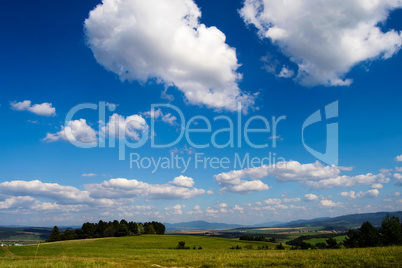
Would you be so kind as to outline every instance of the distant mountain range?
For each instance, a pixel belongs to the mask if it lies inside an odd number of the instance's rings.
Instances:
[[[336,217],[332,218],[328,217],[324,217],[307,220],[302,219],[285,223],[276,221],[268,222],[252,225],[227,224],[225,223],[212,223],[204,221],[197,221],[174,223],[164,223],[167,231],[188,230],[202,230],[225,229],[267,227],[311,227],[322,226],[330,228],[346,229],[351,228],[359,228],[363,222],[367,221],[371,222],[375,226],[380,226],[383,219],[388,214],[398,217],[402,219],[402,211],[397,212],[381,212],[375,213],[353,214]]]
[[[231,229],[243,227],[245,226],[236,224],[216,223],[212,223],[204,221],[193,221],[189,222],[183,222],[171,224],[172,223],[164,223],[165,226],[167,231],[184,230],[203,230],[222,229]]]
[[[347,215],[331,218],[320,218],[309,220],[300,220],[289,222],[285,224],[281,224],[274,227],[301,227],[299,226],[308,227],[322,226],[329,227],[338,227],[355,228],[360,227],[363,222],[368,221],[375,226],[380,226],[382,221],[387,214],[401,218],[402,218],[402,210],[397,212],[381,212],[375,213],[353,214]]]

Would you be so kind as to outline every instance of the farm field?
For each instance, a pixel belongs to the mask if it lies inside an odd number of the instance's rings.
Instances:
[[[262,250],[257,248],[267,244],[272,249],[277,245],[273,243],[235,240],[221,238],[177,235],[143,235],[118,238],[108,238],[67,241],[16,247],[3,247],[0,251],[0,267],[133,267],[264,267],[271,266],[282,267],[286,266],[309,267],[402,267],[402,247],[396,247],[356,249],[320,250],[293,251],[289,250]],[[174,249],[180,241],[185,241],[190,250],[180,250]],[[243,248],[239,250],[230,249],[238,245]]]

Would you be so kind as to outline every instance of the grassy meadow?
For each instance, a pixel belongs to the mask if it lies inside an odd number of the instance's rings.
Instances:
[[[257,248],[267,244],[272,249],[277,245],[273,243],[248,241],[219,238],[181,235],[144,235],[132,237],[92,239],[57,242],[26,246],[4,247],[0,250],[0,267],[7,267],[138,267],[262,267],[273,266],[282,267],[286,266],[309,267],[402,267],[402,247],[371,248],[363,249],[317,250],[298,251],[284,250],[262,250]],[[185,241],[190,250],[180,250],[174,249],[180,241]],[[238,245],[242,246],[240,250],[229,249]]]

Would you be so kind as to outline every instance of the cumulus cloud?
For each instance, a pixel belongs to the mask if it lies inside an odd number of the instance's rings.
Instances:
[[[284,198],[283,201],[285,203],[291,203],[300,202],[301,199],[299,198]]]
[[[51,103],[47,103],[47,102],[40,104],[34,104],[33,106],[30,100],[26,100],[22,102],[13,102],[10,104],[12,109],[14,110],[21,111],[28,111],[37,115],[50,117],[51,116],[55,116],[56,114],[56,110],[52,105]]]
[[[94,204],[108,206],[114,203],[112,200],[108,200],[101,197],[96,200],[90,197],[88,191],[82,191],[74,187],[70,186],[66,186],[60,185],[56,183],[44,183],[38,180],[30,181],[21,181],[17,180],[15,181],[8,181],[0,183],[0,194],[14,196],[28,197],[45,198],[51,199],[55,201],[60,204],[85,204],[92,205]]]
[[[402,43],[402,34],[394,30],[383,32],[379,24],[384,23],[392,10],[402,7],[402,2],[398,0],[370,1],[358,0],[330,0],[326,1],[316,0],[284,1],[260,0],[245,0],[244,5],[240,13],[246,24],[257,27],[260,38],[268,38],[281,49],[284,54],[298,67],[296,80],[306,86],[324,85],[329,86],[347,86],[352,83],[352,79],[345,79],[345,75],[357,64],[378,59],[388,59],[398,52]]]
[[[48,132],[43,141],[48,142],[53,142],[57,141],[62,140],[68,141],[73,143],[78,141],[79,142],[85,144],[93,145],[97,143],[97,133],[92,127],[88,125],[85,119],[81,119],[77,120],[73,120],[68,122],[66,126],[62,126],[62,130],[58,132],[53,134]]]
[[[307,194],[305,195],[304,196],[304,200],[307,201],[315,201],[319,199],[320,198],[316,195],[312,194]]]
[[[256,181],[265,177],[273,177],[280,182],[298,182],[302,184],[316,188],[350,187],[357,185],[362,185],[380,183],[386,179],[385,174],[379,174],[375,175],[370,173],[361,175],[351,176],[344,175],[340,177],[340,173],[345,170],[344,167],[330,166],[329,165],[325,166],[319,162],[308,164],[302,164],[296,161],[285,161],[270,165],[265,165],[258,167],[231,171],[215,175],[216,180],[220,186],[226,187],[228,185],[238,184],[245,181],[242,179],[249,178]]]
[[[206,192],[202,189],[184,187],[167,184],[150,184],[136,180],[130,180],[123,178],[118,178],[105,181],[99,184],[88,184],[84,186],[90,194],[91,197],[96,198],[104,197],[107,198],[133,198],[139,196],[149,199],[187,199],[202,195]]]
[[[277,205],[281,203],[281,200],[279,199],[266,199],[268,200],[264,200],[263,203],[267,205]]]
[[[335,187],[349,187],[359,185],[366,185],[375,183],[378,179],[384,178],[382,174],[375,175],[370,173],[366,174],[365,174],[354,176],[339,176],[334,178],[330,178],[317,181],[306,181],[305,184],[312,187],[317,188],[323,189],[325,188],[327,189]]]
[[[252,180],[241,180],[242,176],[235,171],[232,171],[228,173],[222,173],[214,176],[219,186],[221,186],[221,192],[231,192],[243,194],[248,194],[252,192],[256,192],[265,190],[269,190],[269,186],[265,184],[261,181],[256,179]]]
[[[402,186],[402,174],[398,173],[394,173],[393,176],[393,177],[396,181],[395,185],[398,186]]]
[[[191,215],[202,214],[203,214],[203,212],[198,204],[197,206],[196,204],[192,210],[187,212],[187,214]]]
[[[103,132],[110,137],[121,138],[129,138],[136,141],[140,140],[142,135],[148,131],[148,126],[144,118],[140,115],[133,115],[125,117],[116,113],[111,116],[109,121],[106,126],[102,128]]]
[[[192,178],[181,175],[181,176],[174,178],[174,180],[170,182],[169,183],[179,187],[185,187],[190,188],[194,186],[194,180]]]
[[[94,177],[98,175],[93,173],[88,173],[86,174],[82,174],[81,177]]]
[[[400,155],[396,157],[395,160],[395,161],[400,162],[402,162],[402,155]]]
[[[376,183],[372,185],[371,188],[374,189],[382,189],[384,186],[380,183]]]
[[[32,197],[28,196],[13,196],[8,198],[3,201],[0,201],[0,210],[17,213],[26,212],[26,213],[39,212],[64,212],[79,211],[88,206],[82,205],[63,205],[55,203],[46,202],[42,202]]]
[[[173,126],[177,124],[177,117],[169,113],[164,114],[160,108],[156,110],[152,110],[148,112],[143,113],[144,116],[149,117],[155,119],[159,119],[160,117],[162,121],[168,124]]]
[[[320,203],[320,205],[323,207],[338,207],[342,206],[342,203],[338,202],[339,203],[336,203],[331,200],[323,199],[325,200],[321,200]]]
[[[281,71],[280,72],[277,76],[280,78],[291,78],[295,75],[294,71],[290,69],[287,67],[283,66]]]
[[[185,205],[182,205],[178,204],[176,205],[171,207],[167,207],[166,206],[165,211],[167,211],[171,214],[174,214],[179,215],[183,214],[183,210],[185,207]]]
[[[238,82],[243,76],[237,72],[239,66],[235,49],[230,47],[225,43],[226,37],[217,27],[209,27],[200,23],[201,11],[192,0],[173,0],[169,1],[157,0],[144,1],[140,0],[103,0],[101,4],[91,11],[85,22],[85,31],[88,43],[98,63],[108,70],[119,75],[121,80],[135,80],[144,83],[149,80],[153,80],[168,87],[175,86],[182,92],[189,103],[199,105],[205,105],[209,107],[234,111],[237,109],[237,102],[241,102],[244,107],[252,106],[254,102],[253,97],[244,93],[239,89]]]
[[[372,189],[366,192],[362,192],[357,193],[353,191],[347,192],[343,192],[340,194],[341,196],[353,199],[360,198],[374,198],[378,196],[379,194],[379,190],[377,189]]]
[[[237,212],[243,213],[244,212],[244,208],[238,205],[235,205],[232,210],[235,211],[239,211]]]

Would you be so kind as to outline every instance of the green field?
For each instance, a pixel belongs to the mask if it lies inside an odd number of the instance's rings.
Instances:
[[[14,247],[3,247],[0,251],[0,267],[7,267],[138,267],[265,267],[269,266],[326,267],[402,267],[402,247],[373,248],[363,249],[315,250],[301,251],[281,250],[258,250],[259,246],[268,245],[272,248],[276,245],[272,243],[243,241],[211,237],[163,235],[144,235],[134,237],[110,238],[81,240],[46,243],[38,245]],[[174,249],[178,243],[178,242],[184,240],[191,249],[181,250]],[[242,250],[234,250],[229,248],[237,245],[241,246]],[[254,249],[246,249],[247,245],[251,245]],[[203,247],[200,251],[197,247]]]
[[[326,243],[326,240],[329,238],[315,238],[311,239],[305,240],[305,242],[313,244],[313,245],[317,243]],[[343,242],[346,238],[348,236],[342,235],[344,236],[334,236],[333,238],[337,240],[338,244],[340,242]]]

